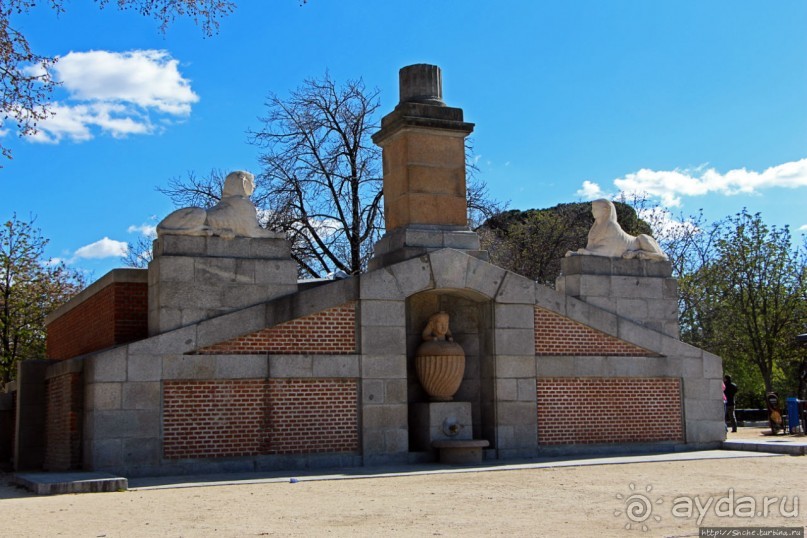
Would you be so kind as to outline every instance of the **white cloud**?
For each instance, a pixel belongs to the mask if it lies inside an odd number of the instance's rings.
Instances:
[[[162,118],[184,117],[190,114],[192,105],[200,99],[191,89],[190,82],[181,75],[178,68],[179,62],[166,51],[154,50],[137,50],[119,53],[106,51],[72,52],[60,58],[53,68],[55,78],[68,93],[68,100],[52,104],[54,116],[39,123],[40,133],[30,139],[34,141],[56,143],[64,139],[83,141],[93,138],[96,128],[117,138],[135,134],[148,134],[156,131],[151,116]]]
[[[614,185],[629,197],[644,194],[660,198],[664,205],[670,207],[680,206],[682,196],[700,196],[712,193],[727,195],[746,194],[756,193],[763,189],[775,187],[794,188],[807,186],[807,158],[768,168],[761,173],[743,168],[731,170],[721,174],[713,168],[700,167],[692,170],[655,171],[646,168],[614,180]]]
[[[807,231],[807,224],[806,224],[799,227],[799,231]]]
[[[587,180],[585,180],[581,188],[576,191],[576,195],[580,198],[587,200],[593,200],[606,197],[606,194],[603,192],[598,184]]]
[[[134,225],[130,225],[127,229],[127,233],[138,233],[145,237],[152,238],[156,238],[156,225],[148,224],[145,223],[138,226]]]
[[[76,250],[71,261],[75,261],[79,259],[98,259],[114,257],[119,257],[127,254],[128,250],[128,246],[126,242],[118,241],[104,237],[104,238],[88,245],[83,246]]]

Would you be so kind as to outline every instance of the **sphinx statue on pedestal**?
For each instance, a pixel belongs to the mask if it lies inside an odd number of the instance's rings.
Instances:
[[[669,259],[652,236],[642,234],[634,237],[623,230],[617,221],[617,216],[615,206],[610,200],[604,199],[592,201],[592,211],[595,221],[589,232],[587,246],[574,251],[568,251],[565,257],[581,255],[586,255],[657,261],[665,261]]]
[[[249,237],[254,238],[269,237],[273,238],[278,237],[278,233],[259,227],[256,208],[249,198],[254,191],[255,187],[253,174],[245,171],[236,171],[229,174],[225,180],[220,201],[212,207],[207,209],[192,207],[179,209],[170,214],[157,225],[158,237],[165,234],[200,236],[219,236],[226,239],[237,237]]]

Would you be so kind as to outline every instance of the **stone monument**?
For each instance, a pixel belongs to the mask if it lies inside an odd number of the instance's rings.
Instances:
[[[415,363],[418,378],[433,402],[414,404],[414,423],[415,444],[424,449],[433,448],[438,450],[440,462],[454,464],[473,464],[482,462],[482,450],[490,445],[488,440],[473,440],[472,407],[471,402],[453,402],[453,397],[461,385],[465,367],[465,355],[461,346],[454,341],[449,328],[449,316],[444,310],[431,315],[422,335],[423,341],[416,351]]]
[[[613,203],[605,199],[592,201],[592,211],[595,221],[589,232],[587,247],[565,253],[566,257],[561,260],[561,274],[556,280],[556,290],[633,321],[654,330],[675,338],[679,337],[677,280],[672,277],[672,267],[667,256],[651,236],[642,234],[636,237],[627,234],[618,223]]]

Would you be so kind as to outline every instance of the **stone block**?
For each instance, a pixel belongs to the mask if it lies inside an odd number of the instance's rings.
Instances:
[[[392,300],[402,300],[406,297],[401,290],[395,277],[389,267],[386,267],[363,274],[359,276],[359,292],[361,299]]]
[[[494,306],[494,324],[497,329],[527,329],[534,330],[534,306],[529,304],[506,304],[496,303]]]
[[[701,420],[703,421],[692,420],[694,421],[686,420],[686,443],[701,443],[720,442],[725,440],[726,435],[724,420],[714,421]]]
[[[470,256],[453,249],[443,249],[430,253],[429,256],[435,288],[440,289],[464,289],[466,285],[466,277]]]
[[[127,364],[127,380],[136,382],[145,381],[159,381],[162,377],[162,358],[158,355],[135,355],[129,354]]]
[[[536,378],[536,361],[534,355],[528,356],[512,356],[498,355],[495,366],[497,378]]]
[[[566,314],[565,313],[566,300],[562,291],[553,289],[547,286],[537,283],[535,284],[536,305],[562,315]]]
[[[537,390],[535,378],[517,378],[518,391],[517,400],[523,402],[530,402],[535,405],[537,398]]]
[[[672,274],[672,263],[669,261],[652,261],[642,260],[644,267],[644,274],[649,277],[669,278]]]
[[[723,374],[722,359],[718,356],[705,351],[703,351],[703,374],[705,378],[712,379],[723,379]]]
[[[581,298],[589,304],[600,309],[610,312],[616,312],[617,310],[618,299],[609,297],[599,297],[587,296]]]
[[[723,420],[724,415],[722,399],[714,400],[698,400],[686,399],[684,403],[685,420],[689,421],[712,420],[712,421]]]
[[[367,379],[371,378],[386,379],[407,379],[407,359],[405,354],[400,355],[365,355],[361,357],[361,377]]]
[[[215,356],[201,355],[167,355],[163,357],[163,369],[162,378],[166,380],[203,379],[211,379],[215,378],[216,368],[216,360]]]
[[[332,356],[322,355],[316,355],[312,357],[312,371],[314,377],[353,378],[360,377],[359,359],[359,355],[336,355]]]
[[[647,315],[648,319],[661,320],[669,320],[678,322],[678,304],[676,299],[659,299],[646,301]]]
[[[194,258],[185,256],[161,256],[156,258],[149,264],[149,279],[154,279],[150,282],[150,286],[162,282],[186,282],[194,279]]]
[[[535,351],[535,334],[533,329],[497,329],[495,333],[495,345],[496,353],[500,355],[534,355]]]
[[[153,246],[153,254],[155,258],[163,256],[202,256],[206,254],[207,250],[207,243],[206,238],[201,236],[173,235],[163,235],[155,240]]]
[[[406,335],[404,326],[386,327],[370,327],[361,327],[361,350],[363,354],[374,355],[388,354],[397,352],[402,353],[406,353]]]
[[[367,404],[385,404],[385,384],[384,380],[378,379],[366,379],[362,381],[362,403]]]
[[[574,357],[554,356],[539,356],[535,358],[536,377],[540,378],[557,377],[570,377],[578,375],[585,376],[599,374],[593,373],[576,374],[576,361]],[[594,372],[600,372],[601,365],[592,366]],[[587,357],[587,359],[597,359],[594,357]]]
[[[365,427],[362,431],[361,438],[362,442],[363,454],[377,454],[384,453],[386,449],[386,445],[384,437],[385,430],[381,429],[369,429]]]
[[[617,315],[642,322],[648,319],[648,304],[650,301],[642,299],[619,298],[617,301],[617,306],[616,311]]]
[[[149,410],[118,410],[114,411],[94,411],[94,440],[148,437],[160,437],[160,412]]]
[[[499,401],[518,401],[518,383],[519,379],[513,378],[498,378],[495,380],[496,386],[496,399]]]
[[[139,438],[135,439],[122,439],[121,449],[124,460],[128,465],[156,465],[160,463],[161,459],[161,452],[162,444],[160,438]]]
[[[711,381],[707,379],[700,379],[697,378],[693,379],[683,379],[683,394],[685,399],[690,400],[699,400],[704,401],[710,399],[710,385]],[[722,402],[722,395],[719,400]]]
[[[414,449],[419,450],[430,450],[433,441],[450,440],[464,440],[473,438],[472,415],[472,405],[468,402],[432,402],[430,403],[412,403],[410,411],[410,426],[414,443]]]
[[[700,359],[684,357],[685,358],[679,358],[682,364],[682,377],[687,378],[699,378],[703,376],[703,363]]]
[[[470,231],[449,231],[443,233],[443,247],[460,250],[477,251],[480,249],[480,240],[477,233]]]
[[[208,238],[205,243],[206,248],[205,255],[209,257],[217,257],[221,258],[225,257],[234,258],[250,258],[250,248],[251,238],[242,237],[238,237],[230,239],[226,239],[213,236]]]
[[[407,405],[403,404],[364,404],[362,407],[362,423],[364,428],[381,430],[396,429],[406,429],[408,424]]]
[[[290,257],[290,243],[282,237],[276,238],[263,238],[251,239],[249,242],[249,257],[260,259],[286,259]]]
[[[360,323],[363,326],[405,326],[406,322],[406,317],[405,302],[400,300],[392,301],[365,300],[360,303],[359,313]]]
[[[419,292],[433,287],[433,281],[432,268],[429,257],[423,256],[414,258],[392,265],[390,268],[396,280],[399,289],[405,298]]]
[[[535,304],[535,283],[529,279],[511,272],[507,272],[495,298],[496,303],[508,303]]]
[[[387,429],[383,431],[385,450],[389,453],[393,453],[408,452],[409,448],[409,433],[407,428],[397,428],[393,429]]]
[[[556,285],[560,290],[561,288],[566,296],[579,297],[581,294],[581,281],[582,275],[562,275],[556,279]]]
[[[407,403],[407,379],[384,379],[385,403]]]
[[[535,402],[505,402],[499,401],[497,407],[498,423],[502,425],[519,426],[533,424],[537,424],[537,415]]]
[[[122,390],[121,383],[94,383],[86,385],[85,391],[85,406],[87,409],[100,410],[113,410],[121,408],[122,400]]]
[[[562,368],[557,368],[557,377],[600,377],[604,375],[604,372],[609,371],[612,367],[606,357],[594,356],[587,356],[583,357],[566,357],[565,361],[561,361],[559,366],[563,366],[565,362],[571,364]]]
[[[268,373],[270,378],[305,378],[312,377],[313,373],[313,357],[309,355],[269,355],[268,366]]]
[[[572,256],[561,259],[561,273],[564,275],[583,274],[592,275],[608,275],[612,274],[612,259],[607,257],[597,256]]]
[[[219,355],[215,356],[215,379],[255,379],[268,377],[269,368],[267,356],[262,354],[260,355]]]
[[[98,353],[91,356],[87,357],[85,364],[85,378],[87,383],[116,382],[126,381],[127,369],[127,346],[121,346],[116,348]]]
[[[624,276],[611,276],[611,291],[612,295],[617,297],[632,298],[659,299],[663,298],[663,280],[659,278]]]
[[[232,312],[222,316],[200,322],[198,326],[198,340],[196,340],[196,347],[201,348],[222,342],[241,335],[261,330],[267,327],[269,323],[266,306],[259,304]]]
[[[104,439],[88,441],[85,448],[85,468],[89,469],[98,470],[114,467],[119,467],[124,463],[122,451],[122,439]]]
[[[621,318],[617,320],[617,337],[621,339],[634,344],[651,351],[656,351],[660,349],[663,336],[659,333],[648,329],[641,326],[632,321]]]
[[[213,258],[201,257],[193,259],[193,274],[186,280],[191,280],[196,284],[202,286],[218,286],[227,282],[235,282],[235,258]]]
[[[469,257],[468,262],[465,283],[467,289],[475,290],[491,300],[496,294],[507,272],[503,269],[486,262],[473,257]]]
[[[296,288],[297,278],[297,263],[290,259],[288,260],[274,260],[268,261],[258,260],[255,262],[254,275],[255,283],[259,284],[279,286],[292,286]],[[277,288],[281,290],[286,288]],[[296,290],[287,293],[291,293]]]
[[[585,321],[580,321],[585,325],[587,325],[593,328],[611,335],[616,335],[618,331],[618,322],[619,318],[613,313],[596,307],[592,307],[585,310],[587,316]]]
[[[579,280],[579,295],[587,297],[589,296],[598,297],[612,297],[611,286],[612,277],[609,275],[580,275]]]
[[[123,384],[122,399],[122,405],[123,409],[149,410],[154,410],[159,411],[161,404],[161,382],[144,382],[130,383],[132,382]]]

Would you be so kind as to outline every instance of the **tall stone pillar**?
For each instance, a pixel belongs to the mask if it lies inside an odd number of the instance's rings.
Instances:
[[[473,131],[473,124],[463,121],[463,109],[446,106],[442,99],[442,83],[440,67],[424,64],[416,64],[401,69],[399,74],[400,90],[400,102],[393,111],[382,119],[381,130],[373,136],[373,141],[382,148],[383,159],[385,219],[386,235],[375,245],[375,256],[369,267],[373,269],[421,255],[427,251],[445,247],[477,252],[481,256],[478,236],[469,229],[467,219],[465,160],[465,138]]]

